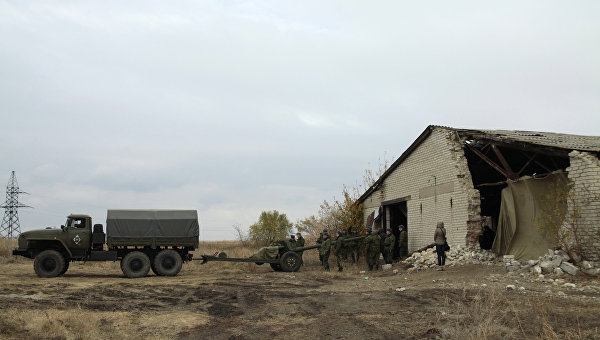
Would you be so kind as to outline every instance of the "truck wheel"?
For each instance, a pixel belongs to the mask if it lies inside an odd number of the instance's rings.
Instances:
[[[62,273],[65,266],[65,260],[62,254],[55,250],[45,250],[40,253],[35,257],[34,264],[34,269],[36,273],[39,277],[49,278],[58,276]]]
[[[172,249],[168,249],[160,252],[156,256],[154,260],[154,267],[158,275],[167,276],[174,276],[178,274],[182,267],[182,263],[183,261],[179,253]]]
[[[143,277],[147,275],[150,269],[150,260],[148,256],[142,252],[138,251],[133,251],[124,256],[121,262],[121,268],[126,277],[132,278],[136,278]]]
[[[298,271],[302,263],[299,255],[293,251],[289,251],[282,255],[280,265],[282,270],[286,272],[293,272]]]
[[[68,261],[66,261],[65,264],[64,268],[60,273],[59,275],[61,275],[65,274],[69,267],[70,262]]]
[[[280,264],[276,263],[270,263],[271,268],[275,271],[282,271],[281,266]]]

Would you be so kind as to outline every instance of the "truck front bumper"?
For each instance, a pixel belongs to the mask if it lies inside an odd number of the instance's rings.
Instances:
[[[27,249],[14,249],[12,253],[13,255],[18,256],[22,256],[26,257],[31,258],[31,254],[29,250]]]

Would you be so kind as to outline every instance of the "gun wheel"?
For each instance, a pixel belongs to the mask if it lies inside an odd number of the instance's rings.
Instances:
[[[287,252],[282,255],[280,265],[282,270],[286,272],[294,272],[298,271],[302,264],[302,263],[301,259],[299,255],[293,251],[288,251],[290,252]]]

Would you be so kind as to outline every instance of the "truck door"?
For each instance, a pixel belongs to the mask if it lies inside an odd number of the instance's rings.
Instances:
[[[91,220],[88,218],[69,218],[65,229],[65,242],[69,247],[74,258],[85,258],[86,254],[90,247],[91,233]]]

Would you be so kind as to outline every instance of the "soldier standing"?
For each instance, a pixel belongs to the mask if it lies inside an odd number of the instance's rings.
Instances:
[[[351,252],[352,262],[358,264],[359,260],[360,244],[360,240],[355,240],[351,242],[350,247]],[[355,238],[360,236],[356,227],[353,227],[350,236],[351,238]]]
[[[369,271],[372,271],[374,267],[378,262],[379,252],[380,254],[379,248],[380,248],[378,235],[372,233],[372,229],[369,227],[367,227],[366,232],[367,236],[364,240],[366,261],[367,261]],[[378,269],[378,264],[377,267]]]
[[[387,262],[387,255],[385,251],[385,243],[386,235],[385,228],[384,230],[383,228],[379,230],[379,235],[380,247],[380,252],[383,257],[383,258],[386,264]]]
[[[292,248],[292,249],[297,247],[296,242],[295,235],[293,234],[291,235],[290,236],[290,240],[289,238],[290,245]]]
[[[323,234],[323,240],[319,249],[319,253],[323,267],[326,271],[329,271],[329,266],[328,259],[330,254],[331,248],[331,239],[330,241],[329,236],[325,231]]]
[[[334,249],[334,253],[336,256],[337,264],[338,268],[338,272],[342,272],[343,270],[342,262],[342,258],[344,254],[344,249],[346,249],[344,244],[344,240],[345,238],[342,231],[337,231],[337,235]]]
[[[302,236],[300,232],[299,231],[296,235],[296,246],[297,248],[301,248],[305,246],[305,240]],[[301,261],[303,262],[302,258],[303,252],[304,251],[301,251],[297,252],[300,257]]]
[[[301,248],[305,246],[305,240],[302,236],[300,232],[299,231],[296,235],[296,246],[297,248]]]
[[[319,235],[319,237],[316,242],[318,244],[322,244],[323,240],[323,235],[327,233],[327,229],[324,229]],[[319,259],[322,264],[322,260],[323,262],[322,256],[319,251]]]
[[[403,225],[399,225],[399,237],[398,241],[399,253],[400,258],[405,258],[408,254],[407,234],[406,229]]]
[[[344,261],[346,261],[348,257],[349,248],[349,244],[348,243],[343,241],[342,244],[341,254]],[[347,239],[348,237],[348,232],[347,228],[343,228],[342,230],[342,234],[343,240]]]
[[[386,264],[391,264],[392,262],[393,256],[393,252],[395,245],[395,241],[396,241],[395,237],[392,233],[392,232],[391,228],[387,228],[386,231],[386,238],[384,242],[386,256],[385,257]]]

